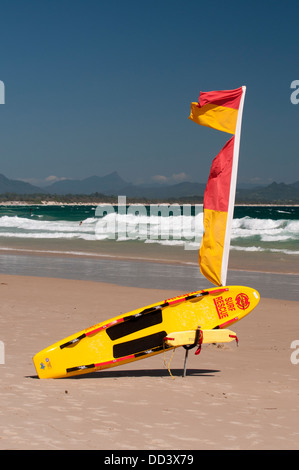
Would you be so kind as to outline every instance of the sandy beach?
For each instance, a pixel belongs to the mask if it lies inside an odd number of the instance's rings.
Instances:
[[[299,177],[298,150],[299,72],[296,68],[299,2],[101,1],[1,1],[0,147],[0,451],[96,451],[96,465],[147,466],[152,465],[190,465],[199,470],[207,456],[211,465],[239,466],[238,454],[214,451],[299,450]]]
[[[299,449],[298,417],[299,407],[299,380],[296,350],[291,348],[291,343],[298,339],[298,302],[263,298],[254,312],[233,327],[239,338],[239,347],[233,342],[221,347],[214,345],[203,345],[200,356],[189,353],[188,374],[183,378],[184,348],[176,349],[172,359],[170,352],[117,368],[73,378],[54,380],[38,380],[31,357],[45,347],[75,332],[116,315],[184,292],[169,290],[130,287],[90,281],[1,274],[0,339],[4,348],[4,364],[0,364],[0,449],[95,449],[109,451],[157,450],[272,449]]]

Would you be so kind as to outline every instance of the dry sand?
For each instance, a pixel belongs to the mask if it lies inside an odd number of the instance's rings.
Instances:
[[[290,344],[299,338],[298,323],[298,302],[268,299],[262,299],[255,311],[232,328],[239,336],[239,348],[234,342],[222,347],[204,345],[199,356],[189,353],[188,375],[183,379],[184,348],[176,350],[170,365],[171,375],[163,362],[163,354],[124,366],[75,378],[55,380],[38,380],[31,357],[41,349],[75,332],[116,315],[178,294],[179,292],[124,287],[95,282],[0,275],[0,338],[5,348],[5,364],[0,364],[0,449],[79,449],[132,450],[271,449],[299,449],[298,413],[299,409],[299,365],[291,363],[291,354],[296,355]],[[166,356],[167,363],[171,358],[170,351]]]

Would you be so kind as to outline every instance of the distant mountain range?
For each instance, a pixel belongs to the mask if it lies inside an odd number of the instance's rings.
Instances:
[[[48,193],[53,194],[63,195],[70,194],[90,194],[99,193],[107,195],[117,195],[122,188],[129,184],[121,178],[117,172],[112,173],[102,177],[97,176],[93,176],[80,180],[76,180],[66,179],[52,183],[52,184],[44,188]]]
[[[17,194],[33,194],[42,192],[43,191],[39,188],[28,183],[18,180],[12,180],[5,177],[4,175],[0,174],[0,194],[14,193]]]
[[[96,195],[114,196],[123,195],[129,198],[153,200],[160,200],[187,199],[198,202],[198,199],[202,199],[206,184],[186,182],[170,185],[135,185],[127,182],[121,178],[116,171],[103,177],[93,176],[80,180],[73,180],[67,179],[53,183],[45,188],[41,188],[19,180],[11,180],[0,174],[0,195],[6,195],[6,200],[8,195],[12,194],[25,196],[34,194],[47,195],[52,197],[56,195],[62,196],[71,195]],[[267,186],[263,186],[248,188],[237,188],[236,197],[236,203],[284,203],[295,204],[299,203],[299,181],[292,184],[278,183],[274,182]]]

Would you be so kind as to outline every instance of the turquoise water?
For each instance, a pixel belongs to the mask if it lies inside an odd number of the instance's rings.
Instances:
[[[202,235],[202,214],[193,207],[190,215],[180,207],[178,213],[175,206],[172,217],[165,211],[165,207],[161,209],[162,217],[150,211],[150,207],[139,207],[139,215],[136,206],[121,208],[106,206],[107,214],[93,206],[74,205],[54,206],[0,206],[0,272],[4,274],[14,274],[92,280],[133,286],[157,288],[172,288],[190,291],[208,287],[209,283],[200,273],[197,264],[198,254],[193,251],[187,251],[183,249],[198,249],[199,241]],[[231,248],[240,252],[258,252],[248,256],[252,258],[261,257],[260,253],[273,253],[288,259],[287,263],[295,263],[299,253],[299,207],[237,206],[234,211]],[[228,272],[228,284],[257,285],[262,296],[298,300],[299,276],[286,274],[244,271],[246,265],[242,265],[240,270]],[[172,221],[172,230],[167,231],[161,222]],[[60,256],[64,253],[89,256]],[[57,256],[40,256],[50,251]],[[168,260],[179,260],[175,267]],[[22,257],[15,253],[12,249],[22,251]],[[154,259],[165,263],[147,262]],[[198,231],[196,235],[192,231],[195,227]],[[158,231],[160,236],[151,236]],[[285,272],[293,272],[292,268]]]
[[[130,206],[122,207],[106,205],[98,207],[94,205],[59,205],[15,206],[0,206],[0,244],[3,249],[10,242],[15,241],[27,243],[45,243],[55,240],[65,241],[65,248],[70,241],[80,240],[83,247],[93,245],[95,250],[101,241],[134,241],[140,243],[162,244],[175,247],[183,245],[188,249],[198,249],[203,232],[202,215],[200,208],[192,206]],[[236,206],[234,212],[231,245],[232,250],[247,251],[275,252],[293,255],[299,255],[299,206]]]

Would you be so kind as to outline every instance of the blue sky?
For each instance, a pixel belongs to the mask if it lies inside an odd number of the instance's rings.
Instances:
[[[291,103],[291,81],[299,79],[298,24],[299,3],[294,1],[227,1],[161,0],[157,1],[113,0],[0,0],[0,79],[5,83],[5,104],[0,106],[0,172],[11,178],[42,184],[48,177],[79,179],[93,175],[102,176],[116,170],[126,181],[150,183],[154,181],[177,182],[183,180],[205,182],[213,159],[230,136],[195,124],[188,119],[191,101],[197,101],[200,91],[235,88],[243,85],[247,86],[243,118],[239,168],[239,183],[295,182],[299,180],[298,150],[299,138],[299,106]]]

